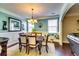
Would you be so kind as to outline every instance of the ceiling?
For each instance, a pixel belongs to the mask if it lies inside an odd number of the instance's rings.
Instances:
[[[73,15],[78,16],[79,16],[79,3],[76,3],[75,5],[70,8],[66,15],[67,16],[75,16]]]
[[[40,18],[39,17],[47,16],[60,15],[60,12],[62,8],[64,3],[0,3],[0,8],[2,8],[9,11],[10,12],[14,13],[24,19],[26,18],[30,18],[32,14],[31,8],[32,9],[33,7],[34,11],[34,17],[38,18],[36,17]]]

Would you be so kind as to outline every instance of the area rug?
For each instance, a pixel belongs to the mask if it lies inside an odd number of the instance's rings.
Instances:
[[[9,55],[7,56],[51,56],[55,56],[55,47],[53,43],[48,43],[48,48],[49,46],[48,53],[46,52],[45,47],[42,47],[41,51],[42,51],[41,55],[39,55],[39,54],[38,50],[32,49],[30,51],[28,55],[25,51],[25,48],[23,48],[21,52],[19,52],[19,48],[18,44],[15,46],[8,48],[7,54]]]

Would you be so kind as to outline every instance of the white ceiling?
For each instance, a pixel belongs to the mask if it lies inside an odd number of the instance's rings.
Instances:
[[[60,15],[60,12],[62,8],[64,3],[0,3],[0,8],[2,8],[16,14],[22,18],[25,19],[26,18],[30,18],[31,16],[31,12],[32,14],[31,8],[34,8],[34,17],[38,17],[38,18],[43,16],[47,16]]]

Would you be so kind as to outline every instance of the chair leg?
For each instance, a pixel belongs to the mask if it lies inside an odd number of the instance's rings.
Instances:
[[[30,51],[30,50],[29,46],[28,49],[28,55]]]
[[[20,53],[22,50],[22,46],[20,44],[19,47]]]
[[[48,45],[46,45],[46,51],[48,54]]]
[[[39,47],[35,47],[35,52],[37,53],[38,52],[37,49]]]
[[[39,54],[41,55],[41,47],[42,46],[38,45]]]
[[[27,45],[26,47],[26,54],[27,52]]]

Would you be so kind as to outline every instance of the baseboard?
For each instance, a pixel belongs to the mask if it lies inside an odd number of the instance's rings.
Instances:
[[[8,46],[7,48],[9,48],[18,44],[18,42],[17,42],[15,43],[14,43]]]

